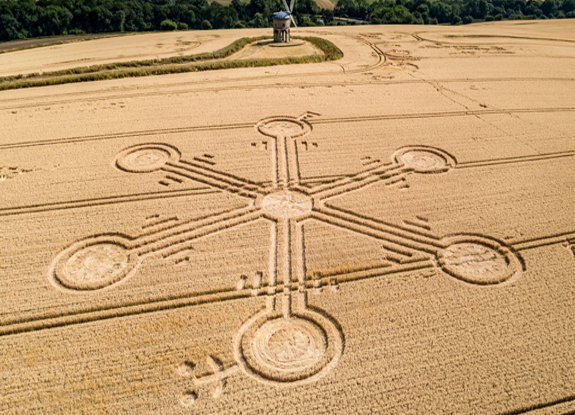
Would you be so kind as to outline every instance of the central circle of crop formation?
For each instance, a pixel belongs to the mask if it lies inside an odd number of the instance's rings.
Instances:
[[[265,212],[276,218],[297,218],[305,215],[311,211],[313,207],[313,203],[312,198],[302,193],[288,190],[283,190],[266,195],[262,200],[261,205],[264,212]]]

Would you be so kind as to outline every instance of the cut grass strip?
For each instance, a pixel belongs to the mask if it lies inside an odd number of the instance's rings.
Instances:
[[[322,51],[324,55],[315,55],[299,57],[260,59],[223,60],[252,43],[272,38],[266,36],[250,38],[242,38],[219,50],[212,52],[186,56],[179,56],[155,60],[147,60],[113,63],[74,68],[52,72],[0,77],[0,91],[6,90],[84,82],[146,76],[206,71],[224,69],[248,67],[258,67],[293,64],[310,63],[315,63],[340,59],[344,55],[334,44],[324,39],[313,37],[296,37],[312,44]]]

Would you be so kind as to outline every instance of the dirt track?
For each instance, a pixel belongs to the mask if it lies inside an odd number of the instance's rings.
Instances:
[[[89,35],[66,36],[59,36],[55,37],[21,40],[6,42],[0,42],[0,52],[4,52],[14,50],[33,48],[41,46],[48,46],[53,44],[68,43],[79,41],[99,39],[101,38],[118,36],[120,34],[87,34]]]
[[[344,53],[344,59],[332,63],[236,69],[0,92],[0,279],[0,385],[0,413],[276,414],[555,414],[575,411],[575,216],[575,20],[535,22],[507,22],[459,27],[386,26],[299,29],[333,41]],[[0,74],[48,66],[61,68],[81,58],[101,63],[119,57],[114,38],[83,42],[84,52],[65,44],[54,59],[42,47],[5,61],[12,53],[0,55]],[[186,41],[199,42],[194,50],[216,49],[240,37],[269,33],[255,30],[190,34]],[[141,35],[131,50],[150,57],[158,38]],[[166,56],[177,52],[178,33],[164,39]],[[37,66],[17,63],[22,56]]]

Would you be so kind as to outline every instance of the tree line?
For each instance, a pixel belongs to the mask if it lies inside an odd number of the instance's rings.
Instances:
[[[131,32],[167,30],[238,28],[252,27],[259,28],[271,26],[273,13],[284,9],[282,0],[250,0],[246,2],[234,0],[228,6],[203,0],[0,0],[0,40],[4,41],[45,36],[114,32]],[[348,24],[333,17],[348,17],[365,20],[373,24],[456,24],[487,20],[560,18],[575,17],[575,0],[489,0],[377,0],[371,3],[366,0],[338,0],[334,10],[321,10],[313,0],[295,0],[294,16],[300,26]]]
[[[377,0],[370,4],[365,0],[338,0],[335,10],[335,15],[369,20],[372,24],[466,24],[474,22],[500,20],[575,18],[575,0],[546,0],[542,1],[532,0],[437,0]]]
[[[233,0],[230,5],[225,6],[215,2],[210,3],[206,0],[37,0],[0,0],[0,40],[24,39],[33,37],[93,33],[118,32],[131,32],[169,30],[239,28],[250,27],[258,28],[271,26],[273,13],[284,9],[281,0],[250,0],[248,4],[238,0]],[[297,0],[294,15],[301,16],[302,23],[311,16],[316,16],[320,10],[313,0]]]

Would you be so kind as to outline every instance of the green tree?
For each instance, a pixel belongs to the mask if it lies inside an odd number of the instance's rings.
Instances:
[[[382,7],[374,12],[373,17],[380,19],[383,23],[392,24],[412,24],[417,22],[417,19],[409,11],[405,6],[397,5],[391,8],[387,7]]]
[[[209,20],[203,20],[201,24],[201,29],[204,30],[209,30],[213,28],[212,25]]]
[[[3,40],[10,40],[19,39],[22,28],[21,24],[18,21],[12,14],[6,14],[8,13],[0,15],[0,38]]]
[[[334,10],[336,15],[343,16],[341,15],[355,16],[357,13],[358,6],[355,0],[338,0],[337,2]]]
[[[563,2],[562,6],[562,10],[566,13],[573,11],[575,11],[575,0],[567,0]]]
[[[334,19],[334,14],[333,10],[325,9],[324,9],[322,13],[326,24],[332,22]]]
[[[246,7],[245,3],[244,3],[239,0],[232,0],[230,6],[235,9],[238,14],[239,18],[244,18],[246,15]]]
[[[268,27],[269,23],[267,19],[260,13],[256,13],[253,20],[250,23],[252,27],[261,28]]]
[[[112,17],[112,21],[113,31],[115,31],[124,32],[124,28],[126,17],[126,13],[122,10],[117,10]]]
[[[177,24],[174,22],[168,19],[164,20],[163,20],[160,25],[161,30],[166,31],[170,31],[177,30]]]
[[[557,4],[555,0],[545,0],[541,6],[541,9],[543,13],[549,16],[555,14],[557,11]]]

